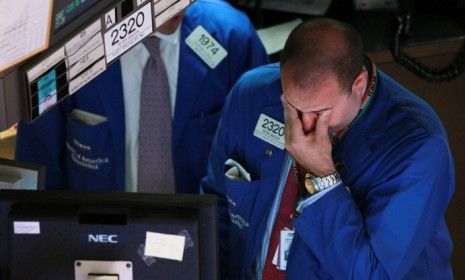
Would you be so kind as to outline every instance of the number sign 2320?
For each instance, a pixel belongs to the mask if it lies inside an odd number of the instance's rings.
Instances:
[[[130,48],[139,42],[148,35],[153,32],[152,19],[152,13],[150,3],[149,3],[130,15],[105,33],[104,36],[106,55],[107,63],[113,60]]]

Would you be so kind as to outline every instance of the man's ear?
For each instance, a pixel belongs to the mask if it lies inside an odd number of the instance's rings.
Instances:
[[[364,67],[363,69],[359,74],[352,85],[352,92],[361,96],[364,94],[367,85],[368,79],[368,72]]]

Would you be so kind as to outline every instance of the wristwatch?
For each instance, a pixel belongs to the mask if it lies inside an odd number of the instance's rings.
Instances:
[[[319,177],[309,173],[306,173],[305,178],[305,186],[310,195],[310,196],[315,194],[319,192],[334,186],[340,183],[341,179],[340,175],[337,171],[327,176],[325,176]]]

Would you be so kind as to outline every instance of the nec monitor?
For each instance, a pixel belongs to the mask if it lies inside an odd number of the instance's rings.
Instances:
[[[217,216],[216,197],[208,195],[173,195],[130,193],[83,193],[60,191],[36,191],[0,190],[0,278],[5,280],[44,279],[116,279],[120,280],[143,279],[218,279],[218,243],[216,222]]]

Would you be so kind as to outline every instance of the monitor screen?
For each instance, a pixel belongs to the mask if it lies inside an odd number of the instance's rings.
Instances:
[[[52,18],[50,30],[50,49],[59,45],[65,40],[74,34],[75,34],[87,26],[92,22],[98,18],[112,7],[119,5],[122,1],[128,1],[132,2],[132,0],[53,0],[54,3],[52,13]]]
[[[218,250],[216,221],[217,213],[215,196],[205,195],[172,195],[129,193],[79,193],[73,192],[0,190],[0,279],[112,279],[124,280],[139,279],[218,279]]]
[[[64,26],[79,16],[100,0],[55,0],[54,2],[53,11],[54,9],[53,15],[54,15],[52,27],[53,33],[57,32]]]

